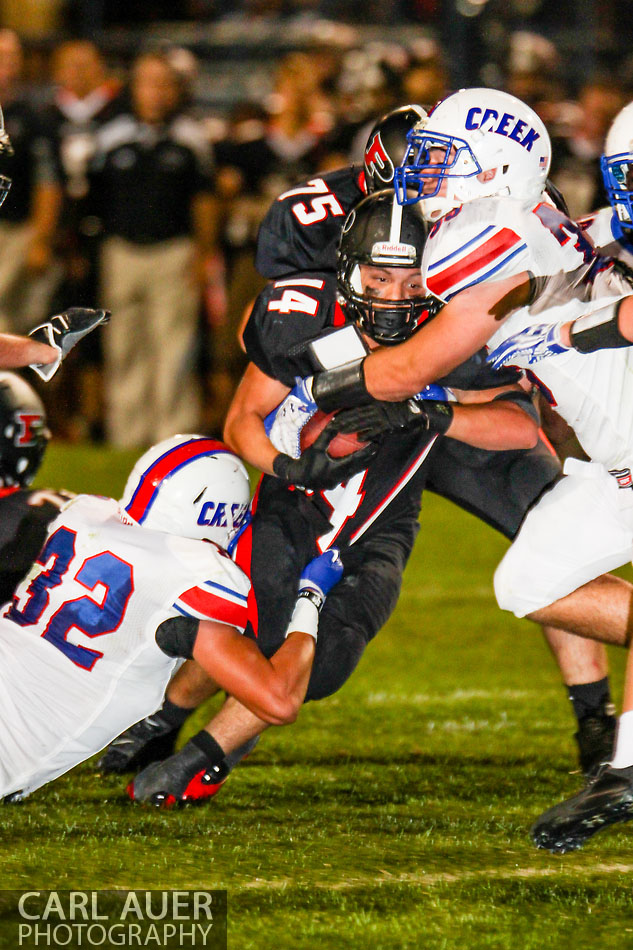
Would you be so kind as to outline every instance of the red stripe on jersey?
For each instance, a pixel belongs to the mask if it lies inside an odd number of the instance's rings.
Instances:
[[[341,306],[337,301],[334,308],[333,326],[338,327],[343,326],[346,322],[346,317],[344,312]]]
[[[235,562],[251,580],[252,544],[252,519],[251,522],[242,534],[238,540],[235,552]],[[246,608],[247,618],[253,631],[254,637],[258,636],[258,608],[254,586],[251,582]],[[251,503],[251,515],[255,517],[263,476],[262,474]]]
[[[480,246],[474,251],[451,266],[431,276],[427,276],[426,283],[429,290],[439,297],[447,290],[452,288],[475,272],[501,256],[522,239],[515,232],[507,228],[503,228]]]
[[[210,591],[196,586],[181,594],[178,599],[198,612],[206,615],[208,619],[229,624],[244,629],[247,619],[247,611],[246,604],[235,604]]]

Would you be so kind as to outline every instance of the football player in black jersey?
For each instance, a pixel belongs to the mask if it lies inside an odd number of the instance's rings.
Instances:
[[[392,159],[397,159],[400,149],[398,136],[407,137],[406,122],[411,121],[417,106],[405,106],[377,122],[368,138],[363,168],[351,166],[310,182],[300,184],[274,201],[260,227],[256,260],[257,268],[263,276],[274,278],[300,271],[336,270],[336,254],[344,212],[351,210],[362,198],[362,193],[385,187],[372,171],[379,163],[372,160],[374,142],[380,140]],[[428,488],[455,502],[510,538],[514,537],[527,510],[545,487],[561,474],[561,466],[554,457],[546,458],[542,439],[535,449],[515,459],[475,450],[457,441],[443,441],[430,461]],[[578,726],[576,737],[581,767],[586,774],[601,760],[612,742],[616,722],[610,694],[606,651],[598,644],[547,626],[544,631],[547,642],[555,657],[572,703]],[[548,181],[545,188],[556,207],[567,214],[564,196]],[[311,205],[310,188],[319,188],[319,204]],[[390,164],[386,161],[387,173],[382,182],[393,182]],[[401,122],[390,117],[400,115]]]
[[[292,387],[295,376],[318,364],[319,357],[334,350],[342,363],[351,358],[347,348],[373,346],[387,338],[404,339],[435,311],[438,302],[423,295],[420,277],[420,259],[427,229],[416,209],[400,209],[389,192],[372,195],[360,203],[345,237],[359,236],[354,257],[361,269],[350,317],[337,301],[336,278],[326,272],[299,273],[270,285],[257,299],[243,337],[251,360],[228,415],[225,436],[244,456],[266,473],[257,493],[252,522],[237,544],[236,558],[252,576],[253,594],[249,602],[250,631],[266,656],[279,645],[291,607],[288,592],[307,552],[323,551],[336,542],[345,566],[344,578],[321,615],[319,641],[306,699],[319,699],[334,693],[353,672],[366,646],[392,614],[400,592],[402,574],[419,528],[417,519],[427,466],[444,434],[489,449],[518,451],[536,443],[538,437],[534,409],[510,372],[501,377],[490,370],[484,359],[476,358],[454,378],[464,405],[432,400],[412,402],[401,410],[412,414],[383,435],[371,460],[342,484],[329,472],[325,448],[312,447],[295,460],[279,452],[265,435],[264,420]],[[207,729],[216,745],[216,758],[208,763],[205,781],[187,772],[188,753],[183,751],[144,770],[132,783],[136,800],[164,799],[165,791],[180,801],[210,797],[222,783],[232,762],[224,753],[240,755],[267,725],[230,699]],[[175,734],[179,715],[186,714],[191,698],[204,699],[210,690],[191,667],[183,669],[169,687],[164,708],[117,739],[101,761],[102,767],[113,771],[139,764]],[[317,473],[302,464],[314,452],[323,456],[324,468]],[[370,308],[359,318],[360,297]],[[347,273],[349,261],[343,252],[341,270]],[[355,332],[355,322],[360,322],[363,334]],[[354,274],[341,280],[351,286]]]
[[[324,270],[335,273],[337,265],[337,251],[342,223],[348,213],[365,195],[387,187],[393,183],[395,167],[400,164],[408,145],[406,136],[415,124],[427,115],[419,105],[404,105],[388,113],[376,122],[369,135],[362,164],[341,168],[301,183],[280,195],[272,204],[259,228],[255,265],[263,277],[273,279],[307,270]]]
[[[57,515],[62,505],[72,497],[70,493],[45,490],[30,490],[29,487],[41,464],[50,435],[46,425],[44,406],[35,392],[25,380],[11,372],[0,372],[0,604],[10,600],[17,585],[23,578],[38,554],[46,537],[48,525]]]

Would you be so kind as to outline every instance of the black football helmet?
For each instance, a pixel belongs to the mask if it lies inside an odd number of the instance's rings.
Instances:
[[[50,435],[47,425],[44,407],[38,395],[26,381],[14,373],[0,371],[0,487],[26,487],[31,483],[41,464]]]
[[[405,340],[425,321],[436,315],[443,305],[442,301],[431,295],[406,299],[390,300],[364,294],[360,276],[360,264],[386,267],[419,268],[429,227],[422,218],[418,205],[403,206],[398,204],[393,189],[372,193],[361,200],[349,213],[343,225],[338,251],[337,288],[347,312],[370,338],[383,345],[397,344]]]
[[[388,113],[375,123],[368,138],[364,154],[364,166],[367,192],[372,193],[393,183],[395,167],[401,165],[408,145],[407,134],[414,125],[426,117],[427,113],[420,106],[411,104],[400,107]]]

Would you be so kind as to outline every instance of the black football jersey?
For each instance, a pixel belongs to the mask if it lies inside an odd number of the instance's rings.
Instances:
[[[358,201],[366,195],[364,171],[362,165],[352,165],[305,181],[280,195],[272,204],[260,226],[257,243],[256,268],[262,276],[271,279],[307,270],[336,271],[337,249],[341,228],[347,214]]]
[[[62,506],[73,497],[70,493],[42,490],[6,489],[0,491],[0,603],[4,603],[12,598],[15,588],[22,580],[37,557],[46,538],[49,524],[59,513]]]
[[[418,513],[424,481],[424,463],[440,440],[435,434],[414,430],[385,437],[376,456],[366,471],[356,474],[345,483],[331,490],[307,492],[294,503],[301,505],[314,523],[319,549],[324,550],[332,544],[343,545],[352,543],[384,526],[384,520]],[[290,387],[294,385],[295,377],[308,375],[315,370],[307,344],[335,327],[345,325],[345,313],[336,301],[334,275],[323,272],[310,272],[273,282],[258,296],[243,336],[248,358],[265,373]],[[277,478],[265,475],[260,491],[260,500],[295,490]]]

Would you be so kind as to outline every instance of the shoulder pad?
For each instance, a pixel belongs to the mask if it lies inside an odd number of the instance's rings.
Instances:
[[[336,301],[336,278],[334,274],[322,272],[308,272],[277,280],[267,286],[257,298],[244,331],[243,338],[247,356],[266,374],[292,387],[296,375],[310,374],[304,360],[305,344],[316,337],[326,328],[344,323],[344,316]]]
[[[272,204],[259,228],[256,256],[256,268],[264,277],[273,278],[305,270],[336,270],[336,254],[341,227],[348,212],[364,195],[360,166],[348,166],[301,183],[281,194]]]
[[[428,289],[443,300],[447,300],[465,288],[489,279],[497,280],[528,269],[529,255],[528,246],[523,234],[522,205],[514,201],[509,209],[501,204],[505,199],[478,199],[448,213],[432,227],[425,249],[422,264],[422,272]]]

